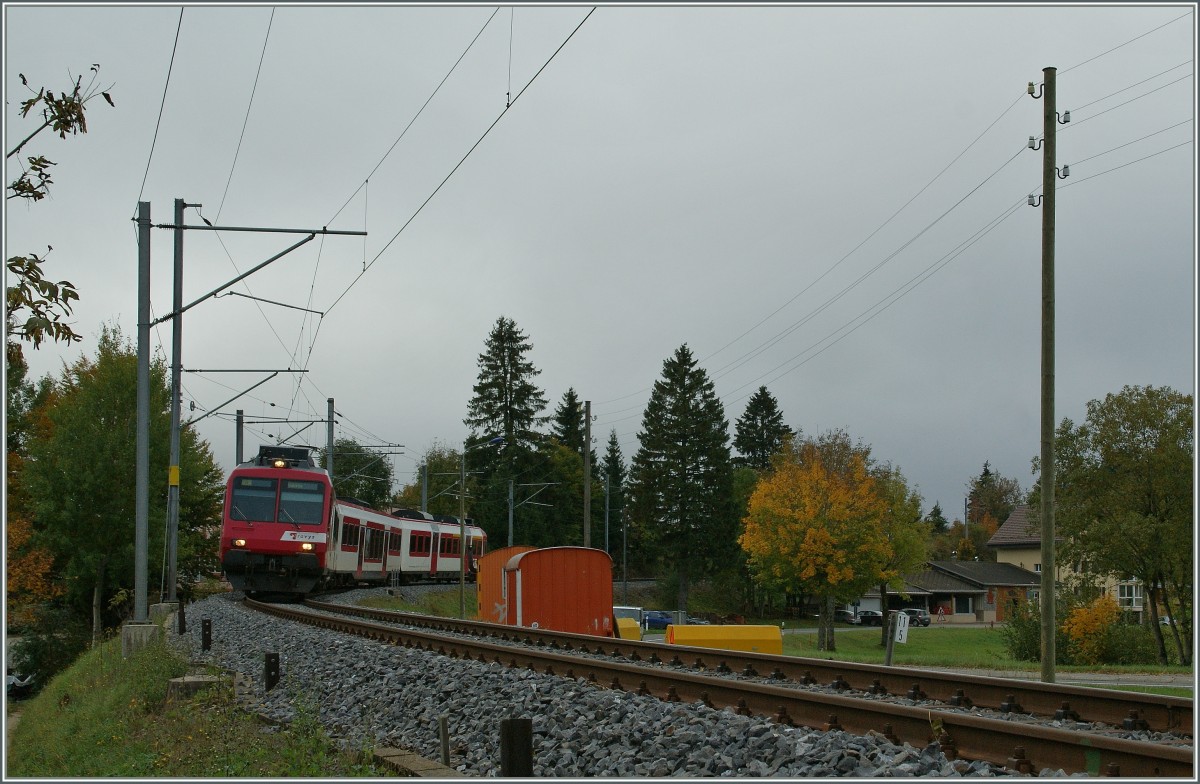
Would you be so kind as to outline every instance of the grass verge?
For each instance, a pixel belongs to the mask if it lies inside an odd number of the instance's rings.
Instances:
[[[36,697],[20,704],[21,717],[10,738],[7,773],[14,777],[60,778],[71,777],[378,777],[392,775],[388,769],[374,767],[369,749],[353,753],[340,752],[323,731],[313,710],[298,709],[296,720],[286,727],[269,726],[236,705],[231,684],[227,682],[182,701],[167,701],[168,680],[186,674],[189,665],[159,641],[126,659],[122,656],[119,636],[85,653],[72,666],[53,679]]]

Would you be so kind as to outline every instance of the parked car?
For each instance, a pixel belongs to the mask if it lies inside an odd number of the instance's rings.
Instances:
[[[661,631],[665,630],[667,626],[674,623],[674,618],[672,613],[661,610],[645,610],[643,614],[643,628],[646,630],[657,630]]]
[[[853,611],[849,610],[839,609],[835,611],[835,622],[844,622],[850,624],[858,624],[859,620]]]
[[[931,617],[927,610],[920,608],[905,608],[901,611],[910,617],[910,625],[918,625],[924,627],[930,626],[931,622]]]
[[[869,610],[860,610],[858,613],[859,624],[864,625],[882,626],[883,618],[881,611]]]

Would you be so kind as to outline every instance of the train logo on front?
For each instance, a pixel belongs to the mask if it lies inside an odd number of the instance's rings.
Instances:
[[[322,543],[326,542],[326,533],[315,533],[290,530],[282,533],[281,537],[281,541],[292,541]]]

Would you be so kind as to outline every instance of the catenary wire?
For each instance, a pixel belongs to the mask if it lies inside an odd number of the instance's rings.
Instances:
[[[139,192],[137,202],[141,201],[154,152],[163,114],[177,47],[183,18],[184,7],[181,7],[170,60],[162,98],[146,166]],[[136,204],[135,206],[135,218],[136,216]]]
[[[219,222],[224,202],[228,193],[237,164],[256,93],[258,82],[260,77],[276,8],[272,7],[256,72],[246,112],[228,177],[216,214],[215,219]]]
[[[569,42],[588,19],[596,9],[593,7],[584,18],[572,31],[512,100],[511,104],[501,112],[460,160],[417,208],[413,213],[372,259],[365,269],[355,277],[343,292],[325,309],[326,315],[334,308],[383,255],[387,250],[458,170],[467,159],[472,154],[519,99]]]
[[[326,223],[326,225],[331,225],[369,180],[379,169],[440,90],[475,44],[484,31],[498,12],[500,8],[496,8],[445,75],[378,162],[363,180],[364,185],[360,185]]]

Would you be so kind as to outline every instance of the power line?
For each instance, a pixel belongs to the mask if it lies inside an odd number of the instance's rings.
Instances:
[[[1181,16],[1171,20],[1106,51],[1092,57],[1082,62],[1058,72],[1059,77],[1069,72],[1092,62],[1117,50],[1187,17],[1192,15],[1195,12],[1190,12]]]
[[[919,239],[1021,155],[1027,147],[1022,146],[1013,156],[956,202],[912,237],[870,269],[807,315],[736,361],[714,371],[714,378],[719,378],[743,366],[749,361],[775,345],[836,302],[876,272]]]
[[[1110,149],[1073,162],[1071,165],[1077,165],[1094,159],[1144,140],[1186,124],[1192,122],[1190,118],[1168,127]]]
[[[1165,153],[1193,143],[1193,140],[1186,141],[1143,157],[1098,173],[1077,179],[1073,178],[1071,183],[1058,186],[1058,190],[1062,190],[1085,181],[1125,168],[1128,166],[1136,164]]]
[[[1065,126],[1058,132],[1062,133],[1086,122],[1116,109],[1121,108],[1177,83],[1193,77],[1193,74],[1188,74],[1128,100],[1107,109],[1103,110],[1081,120],[1075,121]]]
[[[1179,68],[1195,62],[1190,59],[1159,73],[1123,88],[1103,97],[1089,102],[1085,104],[1075,106],[1073,110],[1077,111],[1100,102],[1159,77]]]

